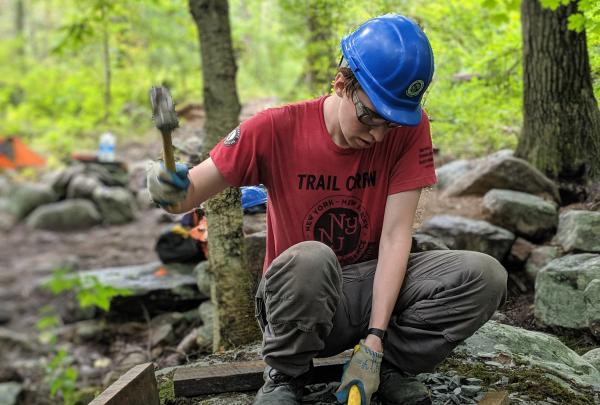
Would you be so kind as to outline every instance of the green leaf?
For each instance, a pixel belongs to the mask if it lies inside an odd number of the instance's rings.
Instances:
[[[497,0],[483,0],[482,5],[485,8],[491,9],[495,8],[497,4]]]
[[[540,0],[542,7],[547,8],[548,8],[554,11],[555,10],[561,5],[561,0]]]
[[[490,16],[490,18],[494,24],[499,25],[504,24],[509,22],[509,17],[507,13],[496,13]]]
[[[568,17],[568,29],[581,33],[585,28],[586,24],[586,18],[583,14],[577,13],[578,14],[573,14]]]
[[[51,315],[49,316],[45,316],[41,318],[37,321],[36,326],[39,331],[43,331],[54,327],[59,325],[60,323],[59,317],[55,315]]]

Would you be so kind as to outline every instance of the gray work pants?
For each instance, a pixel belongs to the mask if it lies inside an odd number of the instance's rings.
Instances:
[[[267,364],[288,375],[297,376],[309,370],[312,358],[331,356],[353,347],[367,332],[371,309],[373,281],[377,260],[341,267],[333,251],[324,244],[314,241],[306,241],[290,247],[274,260],[262,278],[256,294],[256,315],[263,334],[263,358]],[[489,319],[506,298],[507,272],[497,260],[483,253],[468,251],[439,250],[410,254],[405,278],[388,326],[384,347],[384,360],[409,373],[429,372],[444,359],[460,342],[470,336]]]

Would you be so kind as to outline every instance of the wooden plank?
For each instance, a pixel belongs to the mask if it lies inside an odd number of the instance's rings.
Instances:
[[[509,399],[508,392],[504,391],[490,391],[479,401],[479,405],[509,405]]]
[[[147,363],[135,366],[113,383],[97,397],[88,404],[90,405],[137,405],[141,404],[150,405],[160,405],[159,393],[152,363]]]
[[[190,397],[202,395],[255,390],[259,389],[263,383],[262,375],[266,364],[261,360],[256,360],[190,368],[180,368],[174,373],[173,380],[175,397]],[[349,358],[349,354],[342,354],[337,356],[314,360],[315,368],[310,383],[330,382],[341,379],[343,365]]]

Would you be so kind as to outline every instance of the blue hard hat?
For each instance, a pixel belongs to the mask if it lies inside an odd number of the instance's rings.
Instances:
[[[341,40],[341,47],[344,61],[353,72],[360,85],[373,104],[377,113],[387,120],[403,125],[414,126],[420,123],[422,114],[420,102],[425,91],[431,82],[434,70],[434,62],[432,48],[426,36],[415,22],[403,16],[392,14],[387,14],[367,21],[356,30]]]
[[[267,200],[267,194],[266,190],[262,187],[258,186],[246,186],[241,188],[242,196],[241,200],[242,208],[245,209],[253,207],[261,204],[265,204]]]

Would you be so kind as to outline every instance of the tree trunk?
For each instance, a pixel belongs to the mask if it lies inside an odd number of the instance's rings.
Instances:
[[[18,63],[23,64],[23,60],[25,55],[25,7],[24,0],[16,0],[15,5],[15,36],[18,41],[17,54],[20,60]]]
[[[207,205],[209,229],[209,266],[213,281],[211,292],[212,301],[215,306],[213,347],[215,351],[255,341],[261,337],[254,317],[253,300],[251,292],[251,275],[242,261],[243,242],[242,223],[243,218],[240,203],[240,191],[236,188],[230,188],[209,201]],[[227,0],[189,0],[189,7],[198,29],[201,47],[204,105],[206,116],[204,127],[204,150],[208,151],[226,134],[238,125],[239,114],[241,109],[237,93],[235,80],[236,68],[231,39]]]
[[[326,94],[330,91],[331,85],[331,80],[335,71],[336,65],[335,61],[338,43],[331,40],[335,38],[332,27],[333,23],[332,11],[333,9],[327,2],[320,0],[313,0],[308,3],[307,19],[307,23],[309,34],[307,49],[307,70],[306,81],[311,94],[316,95]]]
[[[111,71],[110,52],[109,31],[108,23],[109,25],[108,16],[106,10],[106,6],[101,7],[102,31],[102,56],[104,75],[104,105],[105,111],[104,118],[104,122],[108,122],[110,117],[111,101]]]
[[[555,11],[542,8],[538,0],[523,0],[521,6],[523,42],[524,106],[523,129],[515,155],[527,160],[550,177],[562,182],[572,182],[583,184],[600,177],[600,111],[593,92],[585,32],[579,33],[567,29],[567,17],[577,11],[577,2],[573,1],[567,6],[561,6]]]

